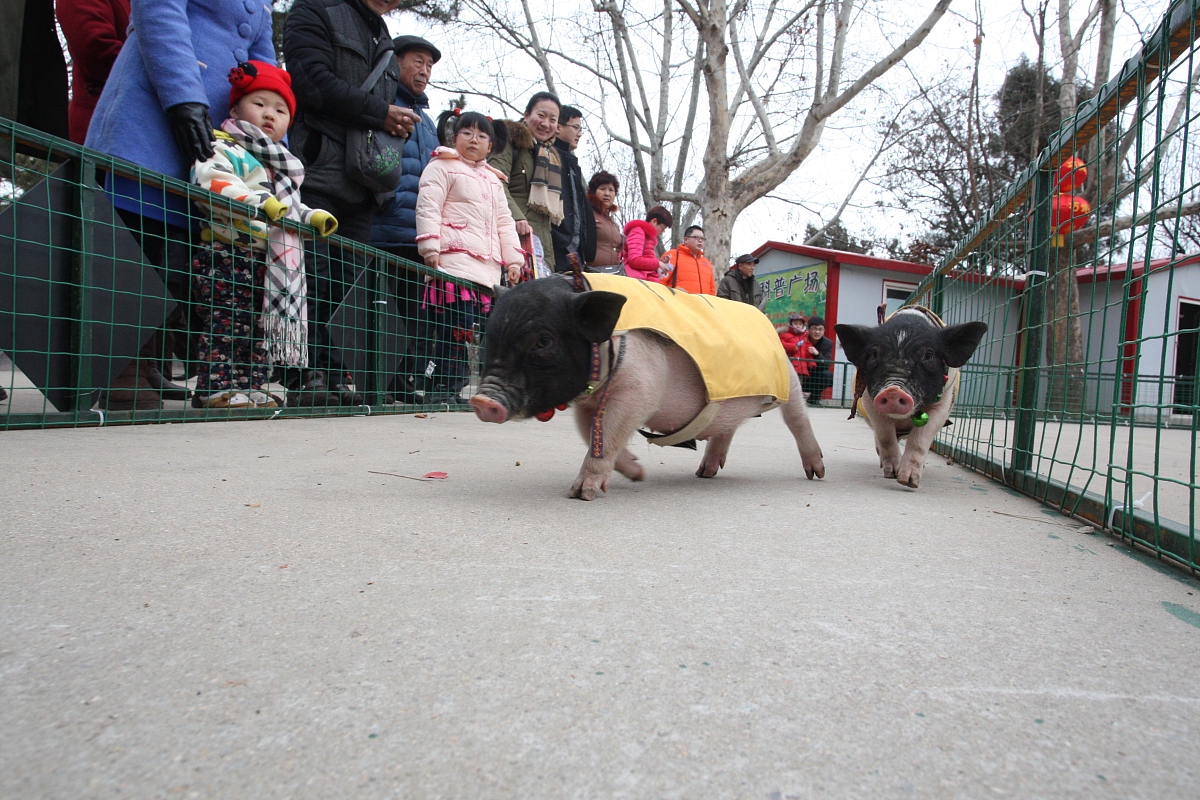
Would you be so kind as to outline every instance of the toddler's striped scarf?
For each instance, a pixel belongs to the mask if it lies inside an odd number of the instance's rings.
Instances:
[[[560,224],[564,218],[561,195],[562,187],[562,162],[557,149],[550,143],[536,143],[534,149],[534,169],[530,184],[528,208],[549,215],[552,224]]]
[[[267,362],[300,367],[308,366],[307,293],[300,236],[276,224],[270,224],[268,231],[268,264],[265,274],[263,309],[263,328]],[[266,168],[271,177],[273,193],[288,209],[284,217],[302,223],[305,208],[301,202],[299,187],[304,178],[303,164],[282,145],[271,140],[261,129],[244,120],[226,119],[221,128]]]

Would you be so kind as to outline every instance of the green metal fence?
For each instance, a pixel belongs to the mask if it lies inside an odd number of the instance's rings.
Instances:
[[[1051,138],[1051,142],[974,229],[908,299],[931,307],[951,323],[982,319],[989,324],[989,333],[964,373],[954,426],[940,434],[939,451],[1055,508],[1096,524],[1196,570],[1200,567],[1197,503],[1198,407],[1197,361],[1200,315],[1200,153],[1191,134],[1197,117],[1196,79],[1200,72],[1196,34],[1200,1],[1179,0],[1133,58]],[[1069,158],[1079,158],[1088,172],[1085,185],[1071,190],[1073,174]],[[1072,193],[1090,202],[1090,214],[1071,204]]]
[[[481,303],[429,304],[430,269],[338,236],[322,239],[309,226],[285,222],[304,241],[311,357],[307,370],[266,361],[260,329],[265,253],[241,260],[231,279],[219,269],[221,254],[202,231],[214,216],[264,219],[255,209],[0,118],[0,396],[0,429],[272,417],[391,413],[462,406],[478,364],[480,307],[490,301],[485,286],[458,286],[475,292]],[[118,196],[132,192],[146,205],[167,209],[164,221],[129,212]],[[234,392],[222,400],[214,389],[226,375]],[[324,371],[329,392],[320,391],[310,370]],[[209,367],[217,351],[231,359],[226,367]],[[200,398],[192,391],[208,372],[208,390]],[[186,390],[155,390],[164,378]]]

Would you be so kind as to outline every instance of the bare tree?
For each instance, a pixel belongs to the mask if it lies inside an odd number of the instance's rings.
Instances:
[[[711,261],[720,266],[728,261],[734,224],[742,212],[780,186],[816,151],[828,123],[924,41],[948,8],[950,0],[934,0],[926,18],[879,51],[878,34],[866,28],[877,8],[858,0],[805,0],[797,6],[773,0],[590,0],[592,14],[574,13],[557,3],[549,18],[537,19],[529,10],[529,0],[521,0],[520,13],[499,11],[486,0],[462,0],[460,27],[496,33],[540,68],[546,86],[553,86],[599,124],[606,135],[630,151],[644,204],[669,203],[684,226],[698,214],[703,219]]]
[[[1078,282],[1075,265],[1092,240],[1079,236],[1069,236],[1052,249],[1048,277],[1051,299],[1046,308],[1047,321],[1046,358],[1051,367],[1047,399],[1049,407],[1071,413],[1083,411],[1085,384],[1084,351]],[[1058,34],[1062,68],[1059,99],[1060,116],[1065,121],[1074,119],[1078,104],[1077,82],[1080,69],[1079,58],[1082,44],[1097,20],[1101,18],[1094,86],[1102,85],[1110,70],[1115,28],[1115,0],[1094,0],[1078,27],[1073,29],[1071,22],[1071,0],[1058,0]],[[1104,133],[1100,132],[1091,144],[1093,153],[1104,152]],[[1096,195],[1102,182],[1099,174],[1090,187],[1091,204],[1096,205]],[[1108,170],[1103,165],[1096,171],[1101,174]]]

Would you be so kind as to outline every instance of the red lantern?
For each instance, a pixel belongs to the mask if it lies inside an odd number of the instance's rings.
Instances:
[[[1081,159],[1070,157],[1062,163],[1056,173],[1056,191],[1060,193],[1068,193],[1083,186],[1087,178],[1087,168]]]
[[[1091,211],[1089,203],[1083,198],[1075,195],[1063,194],[1057,194],[1052,198],[1051,220],[1054,232],[1058,234],[1065,234],[1080,229],[1086,225]]]

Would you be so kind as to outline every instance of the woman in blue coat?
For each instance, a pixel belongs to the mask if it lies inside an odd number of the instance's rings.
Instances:
[[[131,0],[129,36],[117,59],[93,115],[85,145],[187,182],[192,163],[212,155],[212,129],[229,116],[229,70],[244,60],[257,60],[275,64],[270,8],[261,0]],[[163,195],[140,197],[135,182],[117,180],[112,187],[116,206],[163,221]],[[169,201],[168,223],[189,229],[186,203]]]
[[[194,162],[213,156],[213,129],[228,117],[230,90],[227,73],[241,61],[257,60],[275,64],[271,11],[262,0],[131,0],[128,37],[114,63],[89,125],[85,146],[186,182]],[[125,224],[140,242],[146,260],[160,268],[174,297],[186,300],[190,286],[191,238],[198,225],[186,198],[147,186],[132,178],[108,175],[105,187]],[[184,399],[187,390],[166,380],[152,360],[171,351],[186,359],[187,343],[165,344],[157,334],[144,343],[139,360],[133,359],[104,395],[103,404],[111,410],[160,408],[160,397]],[[168,321],[168,330],[184,328],[184,308],[178,306]]]

